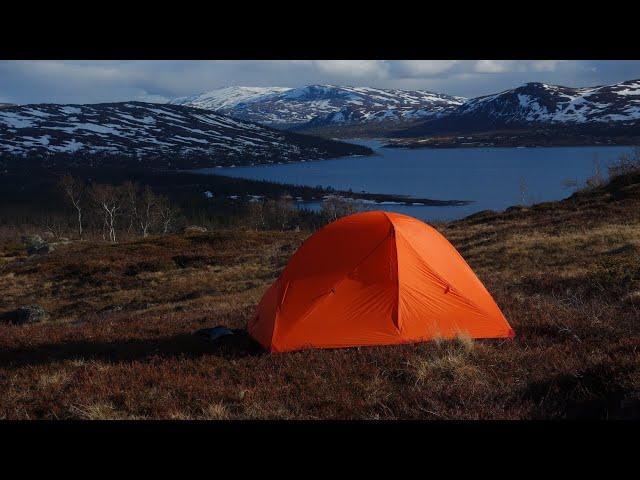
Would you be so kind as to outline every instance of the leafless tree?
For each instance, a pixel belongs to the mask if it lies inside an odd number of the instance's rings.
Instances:
[[[328,222],[332,222],[340,218],[357,212],[362,209],[361,203],[351,199],[346,199],[336,195],[330,195],[323,200],[321,208],[321,213]]]
[[[68,230],[69,227],[68,220],[57,215],[47,215],[43,220],[42,225],[47,235],[48,235],[56,239],[62,238],[65,230],[69,231]]]
[[[265,212],[264,203],[256,200],[257,201],[250,201],[247,207],[248,212],[248,216],[249,222],[252,227],[257,230],[264,228],[266,223],[265,220]]]
[[[59,184],[67,199],[76,210],[77,212],[78,228],[79,238],[82,238],[83,234],[83,226],[82,207],[81,202],[85,192],[85,183],[69,174],[66,174],[60,179]]]
[[[150,228],[161,215],[159,202],[157,197],[149,186],[145,186],[141,193],[138,201],[139,207],[136,214],[141,233],[143,237],[147,237]],[[168,228],[168,224],[165,229],[165,233]]]
[[[291,196],[287,194],[283,194],[277,201],[273,201],[269,203],[276,226],[282,230],[286,230],[288,227],[291,219],[295,212],[295,205]]]
[[[127,233],[130,233],[138,219],[138,199],[140,188],[139,184],[127,181],[122,184],[123,193],[126,199],[126,212],[128,216],[129,222]]]
[[[598,156],[597,154],[594,154],[593,160],[594,168],[594,175],[587,179],[586,182],[587,188],[592,189],[597,188],[605,184],[605,179],[602,173]]]
[[[636,147],[629,153],[624,153],[620,155],[618,159],[610,164],[608,168],[610,178],[637,172],[640,172],[640,147]]]
[[[179,210],[172,205],[169,200],[166,196],[158,196],[156,202],[157,200],[157,210],[160,220],[163,234],[167,234],[169,231],[171,226],[176,220],[178,216]]]
[[[103,217],[103,222],[104,228],[103,237],[107,236],[111,242],[116,243],[116,220],[120,214],[127,197],[122,186],[118,186],[94,184],[91,189],[91,197],[96,205],[102,213]]]

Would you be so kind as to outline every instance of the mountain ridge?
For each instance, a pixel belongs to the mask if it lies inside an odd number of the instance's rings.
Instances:
[[[370,153],[369,148],[275,129],[255,123],[232,118],[213,112],[185,106],[139,102],[109,103],[77,105],[55,104],[36,104],[8,107],[0,110],[0,153],[16,156],[68,154],[81,154],[111,156],[130,156],[141,158],[164,156],[200,158],[199,164],[208,160],[211,166],[244,163],[271,163],[326,158],[345,155]]]
[[[309,85],[297,88],[277,87],[227,87],[191,97],[182,97],[171,102],[190,103],[195,106],[213,108],[232,117],[249,120],[286,130],[304,132],[330,137],[339,137],[380,135],[392,138],[407,138],[458,133],[543,129],[568,135],[595,135],[614,136],[637,135],[636,127],[640,119],[640,80],[628,80],[619,83],[589,87],[569,87],[538,82],[531,82],[493,94],[468,99],[421,90],[405,90],[329,85]]]
[[[590,87],[568,87],[537,82],[530,82],[515,88],[490,95],[470,99],[444,116],[427,120],[398,133],[398,137],[409,137],[440,134],[481,132],[485,131],[539,127],[564,128],[587,132],[595,127],[600,129],[604,127],[621,128],[636,126],[640,121],[640,79],[605,85]]]
[[[300,130],[326,125],[364,123],[378,123],[386,121],[408,122],[438,114],[463,102],[463,98],[422,90],[407,90],[314,84],[296,88],[274,87],[226,87],[188,97],[173,99],[168,103],[194,106],[213,110],[236,118],[253,121],[275,127]],[[228,100],[221,99],[225,94],[229,96]]]

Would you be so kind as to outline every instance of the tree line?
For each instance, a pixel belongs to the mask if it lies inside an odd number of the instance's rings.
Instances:
[[[150,187],[127,181],[119,185],[90,183],[66,173],[59,179],[58,186],[69,206],[75,213],[77,235],[81,239],[85,236],[87,227],[97,230],[103,239],[116,243],[120,233],[135,234],[146,237],[151,233],[167,234],[171,231],[179,214],[179,210],[174,206],[166,196],[156,194]]]
[[[246,209],[247,226],[259,230],[284,230],[299,229],[305,226],[318,227],[336,220],[340,217],[355,213],[363,209],[362,203],[355,200],[342,198],[336,195],[329,195],[324,198],[319,212],[313,212],[303,209],[298,209],[292,197],[286,193],[276,199],[268,199],[263,201],[253,200],[248,202]]]
[[[57,186],[73,215],[76,234],[81,239],[85,237],[89,228],[92,235],[115,244],[124,233],[128,237],[135,235],[145,238],[151,234],[170,234],[178,225],[178,220],[183,214],[166,196],[156,194],[150,186],[127,181],[117,185],[88,182],[70,174],[65,174],[57,181]],[[319,213],[297,208],[292,196],[284,192],[280,197],[269,199],[261,199],[253,198],[241,207],[238,225],[257,230],[287,230],[307,228],[314,229],[362,209],[360,202],[333,195],[327,196],[323,199]],[[56,230],[51,225],[49,230]]]

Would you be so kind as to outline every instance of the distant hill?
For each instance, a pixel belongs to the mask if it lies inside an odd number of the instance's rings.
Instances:
[[[188,96],[177,98],[169,102],[170,104],[191,106],[208,110],[218,111],[222,113],[231,113],[235,107],[242,104],[267,98],[272,95],[288,91],[291,88],[281,87],[254,87],[232,86],[217,89],[210,91]]]
[[[516,136],[526,135],[535,144],[574,144],[609,143],[606,138],[618,144],[621,138],[640,135],[640,80],[631,80],[612,85],[582,88],[577,88],[537,83],[530,83],[495,94],[469,99],[420,90],[412,91],[326,85],[313,85],[297,88],[273,87],[229,87],[174,100],[170,103],[210,109],[240,119],[252,121],[270,126],[334,138],[352,138],[360,136],[377,136],[393,138],[416,138],[446,135],[500,132],[499,137],[513,131]],[[492,145],[493,140],[482,137],[482,145]],[[495,145],[504,143],[504,137]]]
[[[50,155],[78,155],[129,156],[144,159],[167,155],[183,159],[197,158],[197,166],[282,162],[317,159],[356,154],[366,155],[372,152],[368,148],[274,129],[251,122],[235,119],[216,113],[188,106],[144,103],[139,102],[79,105],[39,104],[6,107],[0,110],[0,153],[17,156]],[[190,163],[182,161],[184,167]]]
[[[187,105],[216,111],[239,119],[248,120],[280,128],[302,130],[329,127],[371,125],[372,128],[379,128],[380,124],[397,125],[407,125],[423,119],[439,115],[463,103],[464,98],[419,90],[413,91],[327,85],[311,85],[298,88],[268,87],[230,87],[219,89],[193,96],[174,99],[171,104]]]
[[[447,134],[515,130],[546,129],[548,134],[568,132],[574,134],[611,135],[640,134],[640,80],[631,80],[612,85],[583,88],[575,88],[537,83],[529,83],[514,89],[491,95],[471,99],[440,117],[426,120],[394,135],[400,137],[416,137]]]

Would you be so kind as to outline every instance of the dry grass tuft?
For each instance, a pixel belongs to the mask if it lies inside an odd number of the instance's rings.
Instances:
[[[44,373],[39,376],[38,383],[39,387],[44,390],[51,389],[59,389],[66,385],[70,380],[71,376],[67,371],[63,370],[59,370],[52,373]]]
[[[457,335],[455,340],[460,347],[469,352],[475,348],[475,343],[473,338],[466,332],[462,332]]]
[[[473,340],[464,336],[461,336],[451,341],[442,341],[438,344],[436,349],[431,350],[425,355],[417,356],[408,362],[413,371],[414,378],[417,385],[446,381],[455,382],[464,382],[478,377],[480,372],[474,363],[473,349],[474,345]]]
[[[223,403],[219,402],[208,405],[203,411],[201,418],[205,420],[227,420],[230,418],[230,414],[226,406]]]
[[[90,420],[119,420],[127,418],[115,409],[112,403],[104,403],[100,402],[86,405],[72,405],[70,409],[73,416],[76,416],[81,419]]]
[[[429,365],[432,372],[437,376],[446,380],[463,382],[472,379],[477,378],[480,372],[469,357],[462,351],[449,351],[430,361]]]

